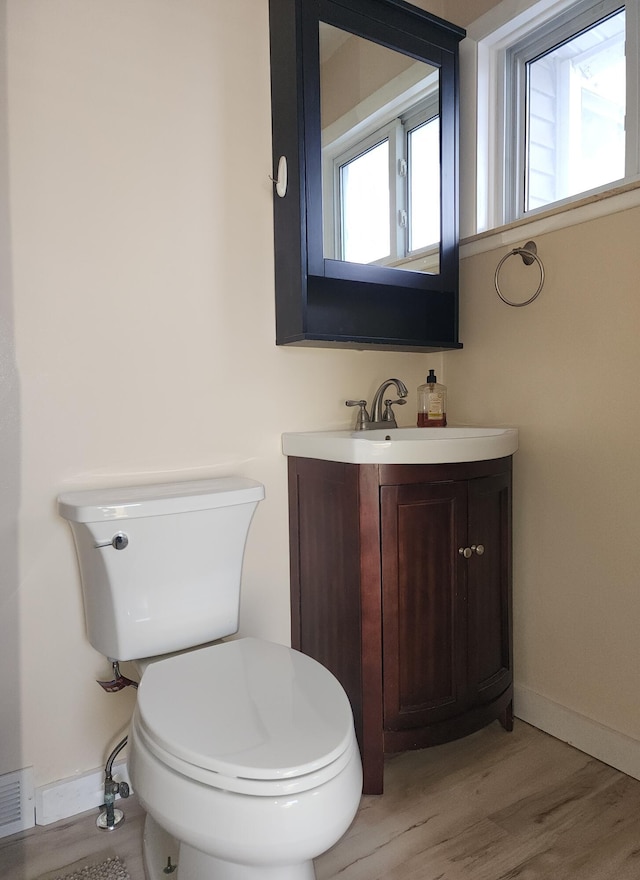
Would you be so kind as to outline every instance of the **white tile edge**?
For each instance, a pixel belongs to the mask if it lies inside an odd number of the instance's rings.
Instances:
[[[76,815],[91,809],[100,807],[104,802],[104,767],[80,775],[53,782],[36,788],[35,801],[35,820],[37,825],[47,825]],[[114,763],[112,773],[115,781],[124,781],[131,785],[125,761]]]
[[[562,705],[557,703],[525,686],[515,684],[514,689],[514,712],[516,717],[593,757],[640,781],[640,741],[619,732]]]

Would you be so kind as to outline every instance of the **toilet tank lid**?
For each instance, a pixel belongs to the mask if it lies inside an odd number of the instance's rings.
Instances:
[[[66,492],[58,495],[58,512],[65,519],[77,522],[99,522],[180,513],[257,502],[264,498],[264,485],[247,477],[226,477],[116,488],[114,487]]]

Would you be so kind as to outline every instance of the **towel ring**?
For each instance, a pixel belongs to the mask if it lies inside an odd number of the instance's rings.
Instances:
[[[545,278],[545,272],[543,264],[540,258],[537,254],[537,248],[534,241],[527,241],[522,248],[515,248],[508,252],[498,263],[495,273],[494,282],[497,294],[503,302],[510,306],[516,307],[520,307],[528,305],[536,299],[540,293],[543,287]],[[499,275],[501,267],[508,258],[514,255],[520,255],[524,264],[528,266],[537,261],[540,272],[540,282],[534,294],[526,300],[521,302],[513,302],[506,298],[502,292],[499,285]]]

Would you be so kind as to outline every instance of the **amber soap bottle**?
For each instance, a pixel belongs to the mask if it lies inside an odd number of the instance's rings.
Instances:
[[[439,383],[433,369],[431,369],[425,383],[418,387],[418,404],[417,423],[418,427],[443,427],[447,425],[446,410],[446,386]]]

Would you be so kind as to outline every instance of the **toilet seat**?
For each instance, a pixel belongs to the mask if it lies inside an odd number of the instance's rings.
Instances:
[[[133,723],[135,736],[160,762],[191,779],[218,788],[247,794],[272,796],[306,790],[321,784],[341,772],[357,751],[350,705],[345,692],[331,673],[314,660],[287,647],[247,637],[162,660],[148,667],[141,680]]]

